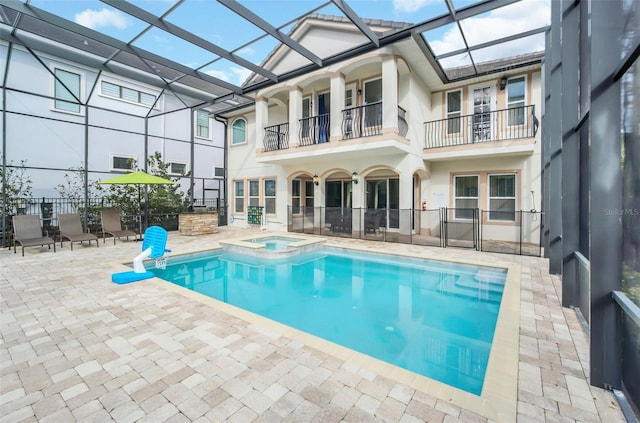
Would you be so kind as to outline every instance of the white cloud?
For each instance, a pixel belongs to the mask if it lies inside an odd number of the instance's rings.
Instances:
[[[550,0],[524,0],[523,1],[495,10],[483,16],[466,19],[460,23],[470,46],[476,45],[545,26],[550,23]],[[476,51],[472,53],[475,61],[479,62],[544,50],[544,36],[540,33],[533,42],[530,37],[513,41],[505,44]],[[428,40],[436,55],[460,49],[465,47],[456,25],[451,27],[439,40]],[[455,66],[456,61],[460,62],[458,66],[468,63],[468,59],[464,60],[454,57],[446,61],[446,67]]]
[[[252,73],[251,71],[244,68],[238,67],[231,67],[227,70],[208,70],[204,71],[204,73],[224,81],[237,85],[241,85]]]
[[[393,7],[394,13],[412,13],[417,11],[429,4],[435,3],[435,0],[393,0]]]
[[[229,72],[224,71],[220,70],[205,70],[204,73],[216,78],[217,78],[226,82],[230,82],[230,77]]]
[[[245,47],[237,51],[236,54],[238,54],[242,56],[252,56],[256,54],[256,50],[253,48],[249,47]]]
[[[74,21],[79,24],[89,28],[94,29],[109,27],[114,27],[118,29],[124,29],[131,25],[131,21],[123,13],[116,11],[104,8],[99,11],[88,9],[79,13],[74,16]]]
[[[234,67],[230,69],[234,75],[235,79],[235,83],[236,85],[240,85],[247,80],[247,78],[253,73],[249,70],[244,68]]]

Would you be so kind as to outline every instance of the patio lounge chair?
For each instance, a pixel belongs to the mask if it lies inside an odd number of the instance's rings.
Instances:
[[[125,226],[123,230],[121,220],[120,211],[115,209],[110,210],[101,210],[101,216],[102,232],[103,242],[105,242],[106,235],[111,235],[114,239],[114,246],[116,242],[116,238],[126,237],[128,241],[130,235],[136,239],[137,235],[134,231],[130,230]]]
[[[20,243],[22,250],[22,256],[24,256],[24,247],[33,246],[41,246],[48,245],[50,250],[53,243],[53,248],[55,253],[55,241],[46,234],[48,236],[43,236],[42,229],[39,216],[35,215],[18,215],[12,217],[13,227],[13,241],[14,253],[16,253],[16,243]]]
[[[98,238],[96,235],[83,231],[81,220],[79,215],[75,213],[69,214],[58,214],[58,221],[60,233],[60,237],[61,249],[63,246],[63,241],[65,238],[69,240],[71,245],[71,250],[73,250],[73,242],[89,241],[90,245],[92,240],[96,240],[96,244],[98,247]]]

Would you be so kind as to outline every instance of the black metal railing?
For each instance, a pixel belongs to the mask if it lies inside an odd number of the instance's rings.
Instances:
[[[378,102],[361,106],[349,108],[342,111],[343,116],[342,123],[342,135],[343,139],[350,139],[377,135],[382,133],[382,102]]]
[[[299,120],[299,140],[301,146],[311,145],[328,142],[330,137],[330,115],[329,113],[305,118]]]
[[[535,137],[540,123],[535,115],[535,105],[517,107],[489,112],[448,118],[424,123],[425,137],[424,148],[435,148],[478,143]]]
[[[406,120],[406,110],[399,106],[398,107],[398,126],[399,134],[400,136],[405,137],[408,131],[408,124]]]
[[[361,208],[288,206],[288,232],[303,233],[430,246],[472,248],[478,250],[530,256],[540,256],[542,252],[540,238],[541,212],[513,211],[514,220],[506,226],[504,221],[494,222],[497,212],[476,209],[442,208],[424,210],[418,209],[373,209]]]
[[[289,122],[283,123],[266,127],[265,126],[264,133],[264,137],[263,141],[264,151],[273,151],[287,149],[289,148]]]

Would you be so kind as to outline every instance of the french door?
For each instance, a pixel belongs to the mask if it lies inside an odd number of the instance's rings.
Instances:
[[[491,86],[480,86],[473,89],[471,99],[472,103],[471,107],[473,111],[472,124],[472,129],[471,133],[473,142],[480,142],[492,140],[493,130],[493,117],[491,112],[494,101],[493,90]]]

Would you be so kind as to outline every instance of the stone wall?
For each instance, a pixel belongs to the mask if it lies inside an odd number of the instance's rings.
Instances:
[[[190,236],[216,233],[218,230],[218,213],[186,213],[179,215],[179,231],[180,235],[185,235]]]

